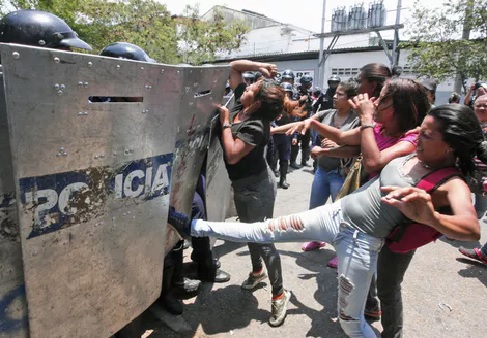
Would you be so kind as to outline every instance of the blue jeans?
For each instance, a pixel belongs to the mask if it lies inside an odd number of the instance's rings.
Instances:
[[[482,219],[484,216],[487,209],[487,196],[485,196],[482,194],[475,194],[475,208],[477,213],[478,219]]]
[[[364,319],[364,309],[370,283],[376,268],[378,253],[383,245],[383,240],[351,228],[344,220],[341,208],[341,201],[336,202],[303,212],[251,224],[244,226],[240,223],[219,223],[193,219],[191,236],[213,236],[227,240],[241,242],[271,243],[276,242],[293,242],[307,240],[325,241],[334,244],[339,262],[338,267],[339,294],[338,299],[338,312],[341,326],[349,337],[357,337],[376,338],[375,333]]]
[[[312,184],[310,200],[310,204],[309,208],[312,209],[325,204],[331,194],[332,201],[335,201],[336,197],[340,190],[343,185],[344,179],[339,173],[339,169],[332,170],[327,172],[322,168],[318,166],[316,171],[314,177]]]

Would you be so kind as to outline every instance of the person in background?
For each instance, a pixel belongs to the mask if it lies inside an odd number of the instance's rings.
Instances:
[[[334,96],[338,86],[341,81],[341,80],[337,75],[333,75],[327,80],[328,88],[324,94],[323,103],[321,109],[322,110],[328,109],[332,109],[334,106]]]
[[[77,33],[70,28],[64,21],[57,16],[49,12],[37,10],[18,10],[6,14],[0,21],[0,42],[7,43],[14,43],[38,47],[65,50],[70,50],[73,48],[92,50],[91,46],[79,38]]]
[[[334,201],[343,184],[345,174],[342,167],[342,159],[320,156],[329,148],[333,148],[339,146],[335,142],[318,135],[313,144],[311,152],[312,157],[316,159],[318,165],[314,177],[311,190],[310,203],[309,208],[312,209],[325,204],[329,197]],[[335,109],[330,109],[321,111],[311,117],[322,124],[334,127],[344,131],[355,128],[359,123],[357,116],[353,110],[348,100],[356,96],[358,87],[355,81],[340,82],[337,88],[333,99]],[[309,251],[326,245],[326,243],[313,241],[304,243],[302,247],[303,251]]]
[[[477,183],[481,186],[477,187],[475,195],[475,207],[479,220],[483,218],[487,209],[487,167],[483,162],[476,158],[475,160],[478,170],[482,173],[480,182]],[[487,137],[487,95],[479,96],[475,101],[475,109],[474,111],[479,120],[485,137]],[[478,261],[487,266],[487,241],[482,247],[470,249],[460,246],[459,249],[460,253],[467,257]]]
[[[475,99],[484,95],[487,94],[487,83],[479,81],[480,82],[472,83],[471,85],[465,96],[464,100],[464,104],[468,106],[473,109],[474,109],[475,105]]]
[[[430,103],[430,104],[433,109],[436,99],[436,93],[437,83],[434,79],[430,78],[428,78],[420,81],[423,86],[425,87],[428,92],[428,96]]]
[[[242,75],[243,80],[247,83],[248,87],[249,86],[254,82],[255,77],[253,73],[251,72],[244,72]]]
[[[308,131],[304,134],[294,134],[292,137],[291,144],[290,167],[294,169],[298,169],[301,167],[296,162],[300,146],[301,143],[301,164],[303,167],[308,166],[307,160],[308,162],[310,154],[311,131]],[[307,113],[300,117],[296,117],[294,121],[303,121],[311,116],[312,110],[312,99],[309,91],[312,86],[313,78],[309,75],[304,75],[299,79],[300,83],[297,94],[299,106],[303,108]]]
[[[460,95],[458,93],[454,92],[450,95],[448,102],[451,104],[451,103],[455,103],[459,104],[460,102]]]
[[[274,172],[276,173],[276,177],[280,177],[278,187],[285,189],[289,189],[289,184],[287,181],[287,176],[289,164],[291,148],[291,137],[284,134],[273,134],[273,128],[271,128],[271,132],[274,143],[275,151],[275,155]],[[290,123],[292,116],[283,112],[276,120],[272,127],[278,127]],[[289,100],[292,100],[293,94],[293,87],[291,83],[287,82],[281,82],[281,86],[284,90],[286,95]],[[277,171],[277,161],[279,158],[279,171]]]

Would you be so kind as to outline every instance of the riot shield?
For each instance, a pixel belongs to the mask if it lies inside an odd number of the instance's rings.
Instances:
[[[22,256],[16,199],[15,184],[12,169],[12,161],[8,128],[8,122],[6,109],[3,76],[0,76],[0,250],[1,270],[0,279],[0,337],[28,337],[28,331],[27,308],[25,296],[25,288],[23,270]]]
[[[218,117],[216,107],[219,105],[225,89],[225,84],[228,78],[229,72],[229,66],[215,66],[211,67],[188,67],[185,73],[185,85],[179,118],[179,129],[176,139],[176,145],[171,182],[171,192],[170,196],[171,204],[178,210],[190,214],[198,177],[204,164],[208,149],[211,123]],[[211,201],[207,200],[207,205],[214,203],[221,203],[220,200]],[[173,240],[172,236],[168,235],[168,240]]]
[[[228,217],[233,205],[234,205],[231,184],[223,159],[224,154],[217,132],[218,119],[214,118],[210,126],[210,135],[206,167],[206,196],[207,218],[211,221],[224,221]],[[233,95],[228,97],[224,98],[224,103],[230,110],[233,105]]]
[[[176,67],[92,56],[24,46],[0,44],[0,49],[3,68],[14,184],[17,200],[25,284],[29,315],[30,337],[109,337],[141,313],[160,295],[169,197],[169,185],[181,95],[183,91],[184,72]]]

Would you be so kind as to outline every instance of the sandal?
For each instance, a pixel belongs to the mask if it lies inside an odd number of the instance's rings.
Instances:
[[[326,244],[327,243],[323,242],[311,241],[313,242],[309,242],[303,243],[302,248],[303,251],[311,251],[325,246]]]
[[[334,268],[336,269],[338,266],[338,259],[336,255],[334,258],[327,262],[327,267]]]
[[[463,247],[459,247],[459,249],[458,250],[465,256],[471,259],[477,260],[478,261],[487,266],[487,259],[479,248],[469,249],[467,249]]]

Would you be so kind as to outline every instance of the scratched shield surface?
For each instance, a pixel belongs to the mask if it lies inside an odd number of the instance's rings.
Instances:
[[[25,295],[25,288],[23,271],[22,254],[16,202],[15,182],[13,176],[7,114],[6,110],[3,77],[0,80],[0,337],[28,337],[28,330],[27,309]]]
[[[226,218],[233,216],[231,212],[234,203],[231,188],[231,183],[223,159],[224,153],[216,130],[218,125],[217,120],[213,120],[210,126],[211,130],[209,144],[206,167],[206,196],[207,218],[211,221],[225,221]],[[230,109],[233,103],[230,103],[228,107]]]
[[[220,102],[224,93],[225,85],[229,75],[229,66],[207,66],[205,67],[188,67],[185,72],[183,94],[178,122],[178,131],[176,139],[175,156],[172,170],[170,202],[177,210],[190,214],[194,194],[199,174],[203,167],[208,149],[210,136],[210,126],[216,114],[216,107]],[[168,239],[167,248],[171,248],[175,243],[177,236],[172,232],[168,232]],[[207,204],[221,202],[207,200]]]
[[[158,298],[161,287],[171,170],[184,75],[184,70],[175,67],[22,46],[1,44],[0,49],[5,83],[6,105],[22,250],[26,294],[29,312],[30,337],[108,337],[135,318]]]

